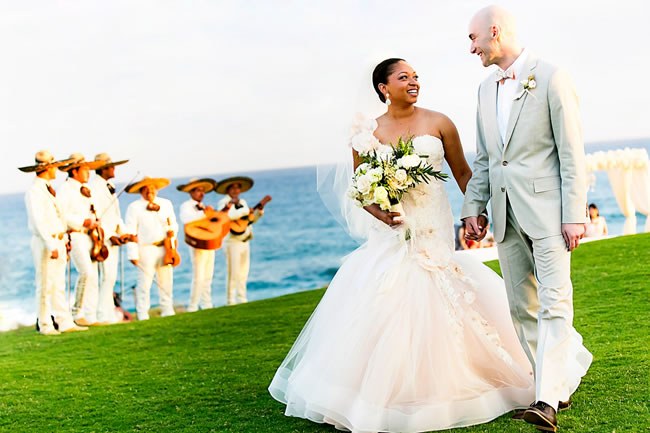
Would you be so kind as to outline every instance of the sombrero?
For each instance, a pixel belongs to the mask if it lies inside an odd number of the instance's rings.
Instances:
[[[213,179],[205,178],[191,178],[187,184],[178,185],[177,190],[188,193],[192,191],[193,189],[198,187],[202,187],[205,193],[207,193],[215,189],[216,183]]]
[[[18,169],[24,172],[40,172],[46,170],[51,167],[58,167],[67,164],[73,161],[70,159],[68,159],[57,161],[56,162],[53,156],[49,151],[45,150],[40,150],[35,155],[35,159],[36,165],[20,167]]]
[[[86,161],[84,156],[80,153],[72,153],[69,158],[71,162],[58,168],[61,170],[67,172],[75,168],[85,166],[89,168],[90,170],[94,170],[103,164],[103,161]]]
[[[251,189],[254,183],[253,179],[243,176],[237,176],[235,177],[231,177],[218,182],[215,188],[215,191],[220,194],[227,194],[227,191],[230,186],[238,182],[241,186],[241,192],[245,192]]]
[[[95,161],[100,161],[104,164],[100,166],[95,170],[100,170],[106,168],[123,164],[129,161],[129,160],[112,161],[111,157],[106,153],[100,153],[95,156]]]
[[[165,178],[151,178],[145,176],[144,178],[136,182],[130,184],[124,189],[128,193],[139,193],[142,188],[146,186],[153,186],[157,190],[163,189],[169,185],[171,181]]]

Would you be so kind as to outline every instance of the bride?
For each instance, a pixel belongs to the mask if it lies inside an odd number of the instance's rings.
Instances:
[[[433,179],[428,183],[421,183],[406,193],[402,200],[404,215],[381,210],[376,204],[364,209],[373,216],[366,242],[346,258],[316,309],[277,371],[269,387],[272,397],[286,405],[286,415],[334,425],[337,429],[361,433],[378,432],[423,432],[484,423],[514,409],[526,407],[535,399],[532,368],[519,343],[511,322],[503,282],[493,271],[471,257],[454,255],[453,218],[442,182]],[[365,135],[386,144],[397,143],[398,138],[415,137],[416,151],[427,156],[428,163],[439,171],[445,159],[459,187],[464,192],[471,175],[455,125],[444,114],[416,107],[420,86],[416,72],[404,60],[391,58],[377,65],[372,75],[374,89],[382,102],[387,103],[387,111],[377,119],[359,123],[350,142],[359,143]],[[354,166],[359,165],[359,155],[353,147]]]

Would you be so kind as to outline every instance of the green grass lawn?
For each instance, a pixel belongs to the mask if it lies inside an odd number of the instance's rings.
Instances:
[[[283,416],[283,406],[272,399],[266,389],[274,372],[322,295],[322,289],[234,307],[223,308],[143,322],[91,329],[87,332],[50,337],[39,336],[30,328],[0,334],[0,432],[335,432],[333,428]],[[559,415],[561,432],[648,432],[650,423],[648,403],[650,399],[649,336],[650,312],[650,235],[646,234],[590,243],[580,247],[574,255],[573,272],[576,317],[575,325],[594,355],[594,364],[574,397],[574,408]],[[491,423],[454,431],[459,432],[536,432],[533,427],[504,416]]]

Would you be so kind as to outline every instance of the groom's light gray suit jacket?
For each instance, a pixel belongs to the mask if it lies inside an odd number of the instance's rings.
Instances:
[[[538,239],[561,234],[561,223],[584,223],[586,219],[586,199],[587,187],[583,139],[577,98],[572,83],[564,71],[538,59],[531,54],[522,70],[522,76],[517,81],[526,80],[533,75],[537,86],[514,101],[508,123],[505,142],[503,142],[497,126],[497,83],[493,73],[479,86],[477,118],[477,151],[472,178],[467,187],[461,218],[478,215],[486,208],[486,204],[490,199],[495,240],[500,243],[504,238],[506,223],[506,204],[508,199],[520,227],[532,238]],[[524,90],[520,81],[517,96]]]

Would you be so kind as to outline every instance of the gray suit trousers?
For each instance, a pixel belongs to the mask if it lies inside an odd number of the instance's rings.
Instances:
[[[536,399],[557,408],[558,401],[566,399],[573,390],[566,389],[565,371],[571,351],[573,329],[572,286],[570,275],[570,253],[567,249],[562,234],[539,239],[532,238],[524,233],[508,201],[505,235],[503,241],[498,244],[498,252],[508,297],[513,324],[521,343],[535,370],[536,388]]]

